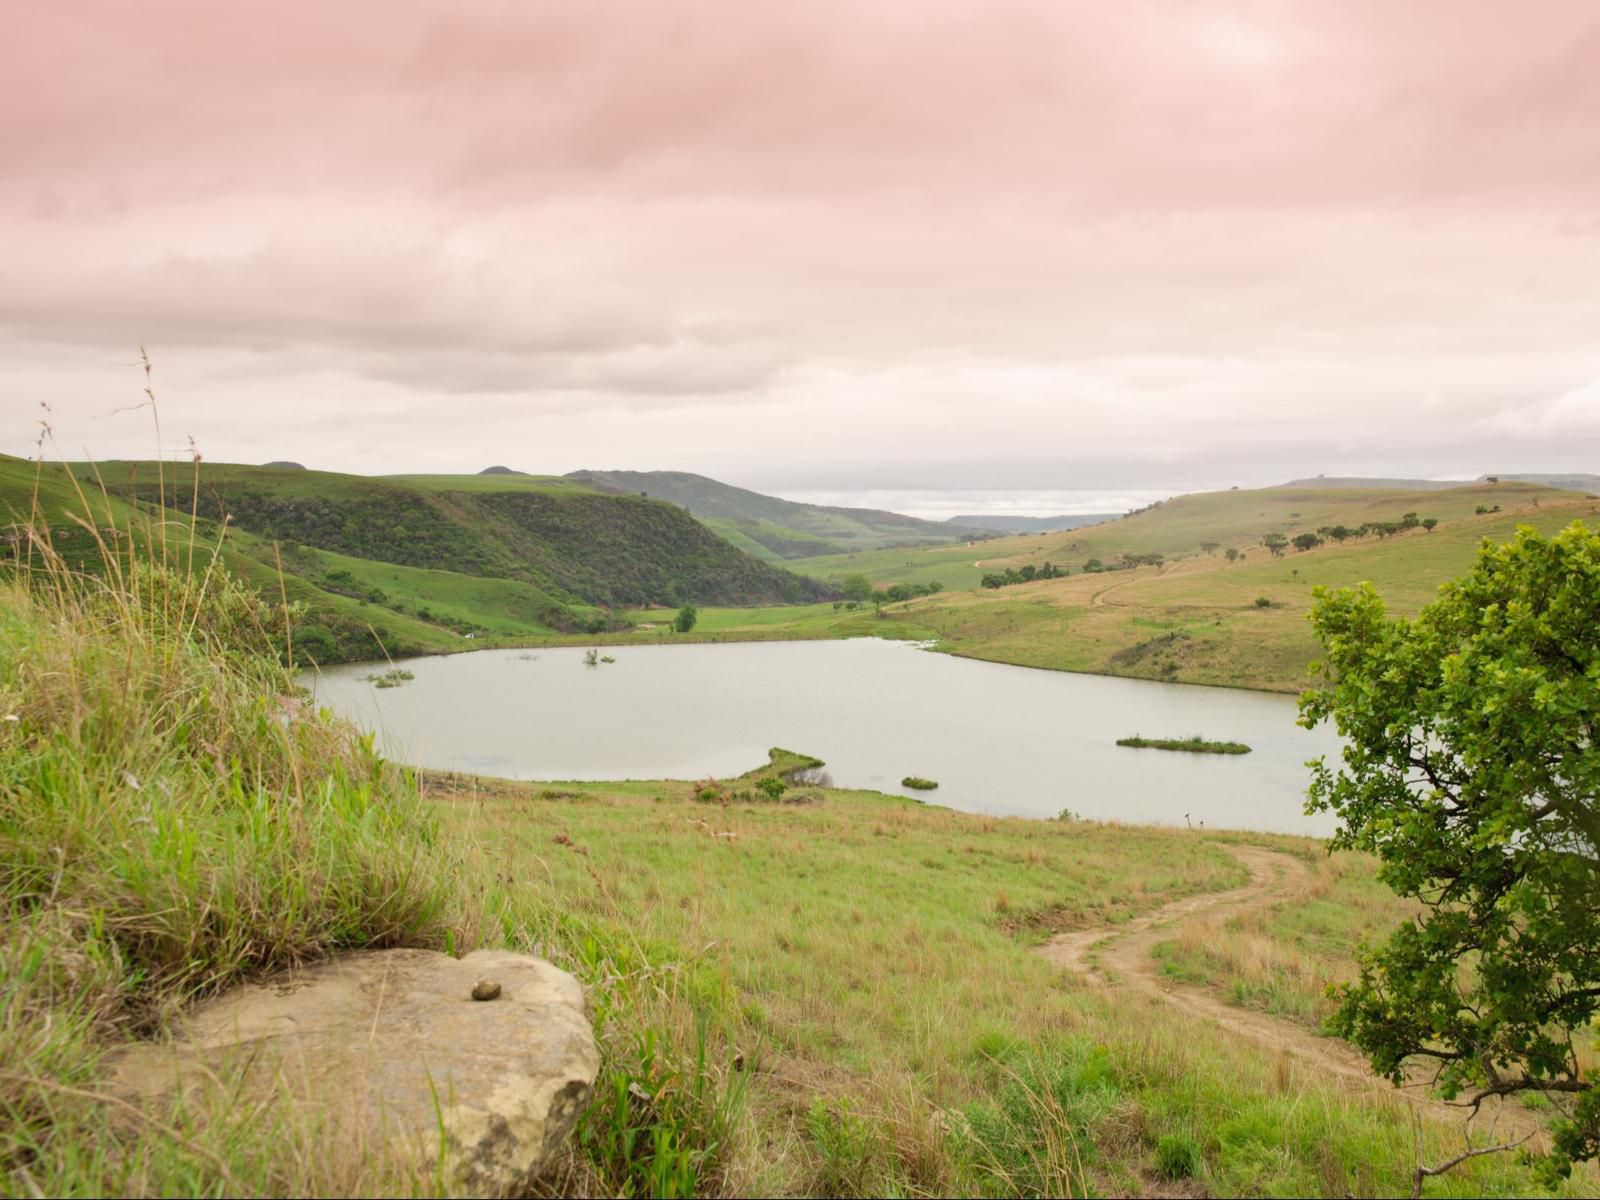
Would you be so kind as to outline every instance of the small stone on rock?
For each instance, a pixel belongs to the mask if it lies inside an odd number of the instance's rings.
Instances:
[[[480,979],[474,986],[471,993],[473,999],[479,1001],[489,1001],[498,998],[501,994],[502,989],[499,983],[484,979]]]

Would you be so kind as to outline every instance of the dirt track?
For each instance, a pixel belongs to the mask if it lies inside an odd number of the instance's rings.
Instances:
[[[1467,1111],[1436,1099],[1420,1084],[1398,1089],[1373,1075],[1367,1061],[1344,1040],[1321,1037],[1292,1022],[1226,1003],[1214,989],[1182,984],[1163,974],[1151,951],[1158,943],[1170,939],[1185,919],[1202,914],[1231,916],[1267,908],[1303,894],[1310,882],[1310,872],[1303,859],[1259,847],[1222,845],[1250,871],[1250,882],[1241,888],[1178,900],[1117,927],[1059,934],[1039,950],[1049,959],[1108,988],[1126,989],[1167,1004],[1193,1019],[1254,1043],[1273,1058],[1284,1054],[1323,1077],[1387,1097],[1401,1096],[1430,1115],[1459,1125]],[[1542,1137],[1543,1122],[1517,1104],[1495,1107],[1491,1100],[1473,1124],[1481,1136],[1510,1141],[1531,1133]]]

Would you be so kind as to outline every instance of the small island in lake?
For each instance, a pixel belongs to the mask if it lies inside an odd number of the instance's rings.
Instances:
[[[1152,739],[1136,736],[1119,739],[1116,744],[1123,747],[1155,749],[1198,753],[1242,755],[1251,752],[1251,747],[1242,743],[1227,741],[1211,741],[1197,735],[1184,739]]]

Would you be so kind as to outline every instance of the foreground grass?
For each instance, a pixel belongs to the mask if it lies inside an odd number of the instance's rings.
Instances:
[[[689,1005],[657,1016],[683,1030],[702,1030],[712,1070],[744,1087],[740,1134],[718,1184],[735,1192],[842,1195],[1146,1194],[1175,1184],[1222,1194],[1381,1195],[1406,1186],[1417,1151],[1409,1110],[1382,1091],[1348,1091],[1158,1005],[1134,1004],[1053,968],[1031,948],[1055,930],[1111,925],[1185,894],[1237,886],[1244,875],[1218,844],[1190,832],[978,817],[871,793],[800,787],[771,802],[757,785],[785,763],[728,785],[660,783],[528,785],[436,777],[426,785],[499,873],[532,898],[552,888],[601,943],[631,948],[630,970],[685,981]],[[1469,1173],[1429,1183],[1430,1195],[1519,1194],[1533,1181],[1505,1158],[1477,1161]],[[565,1170],[581,1186],[591,1166],[579,1144]],[[1316,844],[1278,837],[1265,843],[1320,858]],[[1459,1141],[1459,1134],[1424,1123],[1430,1148]],[[643,1038],[618,1015],[609,1037]],[[1371,878],[1364,860],[1348,860],[1351,877]]]
[[[329,1154],[330,1134],[294,1112],[232,1104],[209,1111],[148,1112],[107,1097],[99,1078],[101,1057],[121,1041],[159,1029],[187,1002],[245,977],[355,948],[447,944],[452,927],[470,925],[454,901],[451,860],[432,810],[345,725],[301,710],[272,646],[272,613],[237,585],[144,567],[109,584],[56,572],[32,588],[22,577],[0,583],[0,1177],[11,1194],[293,1192],[308,1186],[392,1190],[407,1183],[381,1155]]]

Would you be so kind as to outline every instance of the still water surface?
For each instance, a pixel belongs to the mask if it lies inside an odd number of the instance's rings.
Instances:
[[[1307,758],[1337,755],[1338,741],[1330,730],[1298,728],[1292,697],[1037,670],[962,659],[887,640],[839,641],[615,647],[615,663],[585,667],[582,648],[482,651],[398,661],[416,677],[399,688],[375,689],[366,679],[374,665],[334,667],[306,680],[323,703],[378,732],[389,756],[423,766],[527,780],[693,779],[734,776],[765,762],[768,747],[781,746],[823,758],[835,785],[915,795],[953,808],[990,814],[1053,817],[1065,807],[1088,818],[1199,826],[1327,835],[1333,822],[1303,814]],[[1254,753],[1236,757],[1125,749],[1113,744],[1122,736],[1178,737],[1195,734],[1251,744]],[[938,780],[939,790],[918,795],[899,786],[907,774]]]

